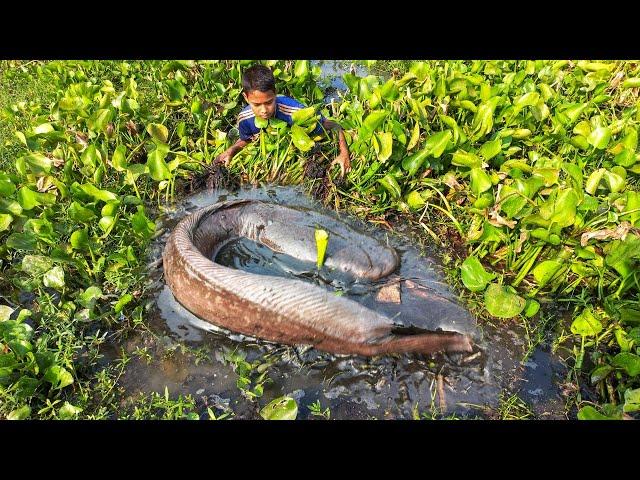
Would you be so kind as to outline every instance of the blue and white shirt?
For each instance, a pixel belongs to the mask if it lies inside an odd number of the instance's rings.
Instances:
[[[276,98],[276,108],[274,117],[284,121],[290,126],[293,124],[292,113],[298,110],[305,108],[305,105],[292,98],[279,94]],[[240,139],[246,141],[250,140],[261,131],[255,124],[254,120],[255,116],[250,106],[248,105],[238,114],[238,127],[240,135]],[[313,130],[312,135],[318,135],[323,131],[322,124],[324,117],[320,114],[320,119],[315,129]]]

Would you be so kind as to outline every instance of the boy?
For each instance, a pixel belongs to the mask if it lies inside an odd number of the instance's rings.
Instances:
[[[270,68],[260,64],[249,67],[244,73],[242,78],[243,96],[249,105],[238,114],[238,123],[240,138],[237,142],[215,159],[215,163],[222,163],[228,165],[233,156],[237,153],[256,137],[260,130],[255,126],[254,117],[265,119],[274,117],[287,122],[290,127],[293,123],[291,113],[306,107],[296,100],[283,95],[276,96],[275,79]],[[322,133],[322,126],[327,130],[337,130],[339,139],[339,155],[330,165],[336,164],[340,165],[342,176],[350,170],[349,152],[341,126],[337,123],[320,116],[320,121],[312,134],[316,135]]]

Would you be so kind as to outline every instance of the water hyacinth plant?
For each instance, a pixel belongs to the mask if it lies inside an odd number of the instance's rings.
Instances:
[[[235,156],[228,167],[230,174],[248,183],[271,182],[312,184],[323,181],[323,202],[386,227],[394,221],[408,222],[450,250],[465,297],[479,301],[489,321],[534,321],[547,304],[569,305],[572,318],[564,333],[575,338],[573,379],[598,391],[598,405],[582,405],[578,418],[619,418],[637,413],[640,365],[640,211],[638,133],[640,118],[640,63],[631,61],[404,61],[391,73],[382,62],[368,62],[370,75],[343,74],[346,90],[338,92],[338,101],[325,102],[319,66],[302,61],[262,61],[273,69],[279,92],[294,97],[309,107],[296,113],[292,127],[273,119],[261,125],[260,137]],[[0,63],[0,397],[0,416],[8,418],[73,418],[117,414],[117,406],[85,394],[99,388],[98,373],[77,351],[97,352],[96,331],[122,332],[139,327],[146,299],[144,289],[146,248],[156,232],[156,215],[205,177],[213,159],[237,140],[236,116],[243,106],[240,81],[242,70],[254,61],[173,61],[4,61]],[[319,113],[343,125],[351,153],[352,169],[343,180],[335,170],[308,177],[310,161],[326,168],[337,152],[325,136],[311,137]]]

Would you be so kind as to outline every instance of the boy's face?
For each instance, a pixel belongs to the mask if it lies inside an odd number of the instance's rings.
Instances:
[[[274,91],[262,92],[258,90],[253,90],[248,93],[242,92],[245,99],[250,106],[255,116],[265,119],[273,117],[275,113],[276,105],[276,95]]]

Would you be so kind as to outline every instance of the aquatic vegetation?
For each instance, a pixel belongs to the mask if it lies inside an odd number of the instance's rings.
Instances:
[[[640,64],[632,61],[430,61],[366,63],[383,75],[342,75],[348,91],[338,93],[340,101],[324,102],[319,66],[300,61],[264,61],[273,69],[279,91],[303,101],[309,108],[297,112],[292,128],[274,119],[261,125],[260,137],[232,159],[227,171],[215,177],[215,185],[233,178],[246,182],[302,183],[322,194],[324,203],[385,226],[396,220],[411,222],[439,244],[446,245],[458,279],[485,314],[498,322],[540,322],[549,303],[558,302],[573,311],[562,338],[573,339],[573,381],[590,384],[600,397],[598,405],[583,404],[577,395],[578,418],[619,418],[637,413],[640,364],[640,268],[640,156],[638,152]],[[93,366],[101,348],[95,332],[126,332],[144,325],[146,247],[156,234],[156,215],[209,174],[212,160],[236,140],[235,117],[242,107],[240,78],[243,67],[253,62],[244,61],[2,61],[0,70],[0,416],[11,418],[71,418],[107,415],[84,392],[101,384],[100,371]],[[311,135],[319,113],[344,126],[353,166],[345,178],[329,166],[338,149],[324,137]],[[248,375],[242,386],[257,397],[261,382]],[[304,174],[312,167],[318,172],[311,179]]]

